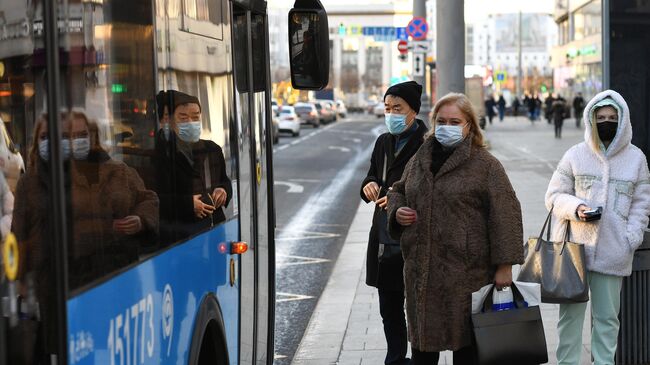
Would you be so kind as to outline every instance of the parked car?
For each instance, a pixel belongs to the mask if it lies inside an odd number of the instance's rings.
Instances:
[[[345,118],[348,112],[346,106],[342,100],[337,100],[336,102],[338,115],[342,118]]]
[[[18,180],[25,170],[24,160],[15,145],[7,131],[4,121],[0,118],[0,168],[5,177],[12,192],[15,192],[15,188]]]
[[[334,115],[331,110],[332,109],[328,108],[326,104],[320,101],[315,101],[313,103],[318,112],[321,124],[322,123],[329,123],[335,121]]]
[[[279,125],[279,118],[273,114],[272,119],[272,143],[275,144],[279,143],[279,134],[280,130]]]
[[[374,105],[372,114],[376,116],[378,118],[383,118],[385,114],[385,104],[382,102],[380,102]]]
[[[300,119],[301,124],[311,124],[314,128],[318,128],[320,124],[320,120],[318,112],[314,104],[310,103],[295,103],[294,108],[296,113]]]
[[[280,112],[279,121],[279,131],[291,133],[294,137],[300,135],[300,120],[293,106],[283,106]]]

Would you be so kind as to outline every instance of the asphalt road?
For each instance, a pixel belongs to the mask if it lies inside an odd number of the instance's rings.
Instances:
[[[304,125],[299,138],[281,134],[280,143],[274,146],[274,169],[277,225],[276,234],[276,294],[275,364],[282,365],[290,364],[340,251],[353,217],[360,201],[360,185],[369,167],[369,158],[377,136],[385,130],[382,121],[374,117],[358,114],[316,129]]]

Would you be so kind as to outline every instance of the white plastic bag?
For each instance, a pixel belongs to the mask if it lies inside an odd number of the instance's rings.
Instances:
[[[509,305],[507,304],[513,302],[512,291],[510,289],[499,291],[494,288],[494,284],[488,284],[472,294],[472,312],[473,314],[481,312],[485,299],[490,291],[490,290],[494,290],[493,299],[493,307],[503,310],[504,309],[508,309]],[[541,284],[515,281],[515,284],[522,295],[528,307],[539,306],[541,299]]]

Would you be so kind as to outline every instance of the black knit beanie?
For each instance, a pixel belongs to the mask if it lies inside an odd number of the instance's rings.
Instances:
[[[384,96],[384,102],[387,95],[397,96],[405,100],[413,110],[417,113],[419,113],[421,105],[421,100],[422,86],[414,81],[409,81],[397,84],[396,84],[388,88]]]

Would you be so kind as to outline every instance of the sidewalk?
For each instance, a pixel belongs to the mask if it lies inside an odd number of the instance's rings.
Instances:
[[[327,285],[320,299],[292,363],[296,365],[324,365],[329,364],[352,365],[383,365],[386,348],[376,289],[365,285],[365,256],[369,227],[372,217],[374,205],[362,202],[353,221],[341,252]],[[486,134],[490,141],[491,151],[504,165],[522,206],[524,223],[524,237],[538,234],[547,213],[543,201],[549,179],[563,153],[572,145],[582,140],[582,129],[576,129],[573,120],[566,120],[562,140],[553,139],[553,128],[545,122],[538,122],[533,126],[522,118],[507,118],[503,123],[495,122],[487,127]],[[556,364],[555,351],[558,341],[556,327],[558,319],[558,305],[543,304],[541,308],[549,354],[549,364]],[[583,345],[582,364],[590,364],[590,340],[589,321],[585,321],[583,332]],[[452,364],[452,352],[443,352],[439,364]]]

